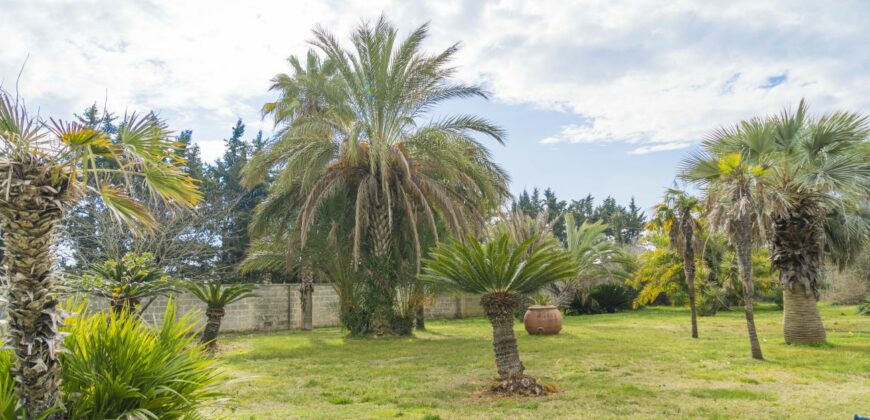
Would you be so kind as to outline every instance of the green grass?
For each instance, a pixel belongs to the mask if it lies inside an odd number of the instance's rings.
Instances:
[[[479,394],[496,372],[490,343],[491,331],[486,319],[429,321],[429,332],[417,333],[415,338],[369,339],[348,339],[340,329],[226,336],[220,357],[231,380],[223,389],[234,399],[230,418],[281,419],[293,417],[320,418],[374,418],[401,417],[418,419],[493,418],[758,418],[850,418],[857,413],[870,414],[870,317],[855,316],[855,307],[821,306],[830,346],[787,346],[781,336],[781,313],[770,307],[763,307],[755,314],[766,362],[751,360],[742,311],[729,312],[699,319],[700,340],[690,339],[688,311],[674,308],[648,308],[637,312],[565,318],[565,327],[559,336],[537,337],[527,336],[519,322],[516,326],[521,355],[529,374],[558,387],[558,393],[539,398],[498,398]]]

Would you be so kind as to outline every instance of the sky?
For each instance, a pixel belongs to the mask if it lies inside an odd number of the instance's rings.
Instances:
[[[431,34],[423,48],[434,53],[460,41],[461,48],[454,62],[459,80],[480,85],[491,93],[490,100],[453,101],[434,110],[432,118],[451,113],[476,113],[507,129],[507,145],[491,144],[495,160],[510,172],[513,193],[537,186],[553,188],[561,199],[580,198],[590,193],[600,200],[609,195],[624,203],[633,196],[642,207],[651,208],[674,179],[679,162],[713,129],[753,116],[774,113],[806,97],[815,112],[845,109],[870,114],[870,2],[866,1],[621,1],[339,0],[315,1],[220,1],[0,0],[0,83],[5,90],[17,90],[40,115],[67,118],[95,103],[116,113],[157,110],[176,132],[190,128],[207,161],[223,155],[222,142],[237,119],[245,121],[249,138],[261,129],[269,136],[273,126],[258,113],[263,103],[274,97],[268,90],[270,78],[289,69],[285,58],[307,52],[312,29],[319,24],[345,40],[353,27],[384,14],[405,34],[428,21]]]

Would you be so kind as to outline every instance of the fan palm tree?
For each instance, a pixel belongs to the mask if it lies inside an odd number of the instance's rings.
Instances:
[[[681,176],[690,181],[700,183],[704,188],[710,226],[712,230],[724,230],[735,248],[738,268],[742,282],[745,313],[752,357],[762,361],[763,356],[755,328],[753,298],[755,294],[753,279],[752,258],[753,244],[762,240],[766,219],[763,211],[768,204],[765,199],[764,179],[769,172],[762,166],[753,164],[738,153],[731,153],[721,147],[722,143],[734,141],[756,142],[769,134],[771,127],[765,121],[757,119],[743,122],[735,127],[717,130],[703,143],[703,150],[684,161]]]
[[[397,40],[397,29],[382,17],[374,25],[364,24],[352,33],[352,48],[343,48],[332,34],[323,29],[315,30],[313,44],[325,57],[316,73],[318,60],[311,59],[305,71],[276,77],[280,98],[273,104],[284,104],[299,111],[285,111],[284,105],[267,105],[264,109],[280,125],[279,134],[244,170],[247,185],[258,184],[270,170],[278,172],[269,193],[279,205],[265,204],[258,217],[280,220],[295,220],[303,247],[323,205],[336,195],[346,195],[353,202],[348,211],[353,213],[353,261],[360,264],[362,248],[366,250],[374,284],[381,289],[382,300],[373,320],[374,331],[388,330],[395,293],[395,277],[387,268],[403,249],[414,249],[417,268],[422,252],[420,229],[428,229],[437,236],[439,222],[454,235],[463,235],[483,223],[486,214],[506,196],[507,174],[491,160],[488,150],[473,137],[476,133],[503,142],[504,131],[480,117],[459,115],[426,121],[429,110],[449,99],[488,96],[478,87],[449,81],[455,70],[448,65],[457,50],[456,44],[433,56],[420,51],[429,29],[424,24],[403,40]],[[399,214],[410,234],[400,236]],[[336,67],[334,76],[324,70],[327,65]],[[313,72],[318,74],[317,82],[311,81]]]
[[[453,239],[434,248],[425,263],[421,280],[468,293],[481,294],[481,303],[493,329],[493,343],[499,380],[495,390],[500,392],[538,395],[544,392],[543,388],[532,378],[525,375],[525,368],[519,357],[516,339],[514,333],[514,319],[513,315],[520,303],[522,294],[532,293],[553,282],[567,280],[576,276],[577,268],[572,256],[563,250],[557,241],[549,240],[531,248],[535,239],[528,239],[516,245],[508,233],[500,233],[484,244],[470,236],[463,243]]]
[[[153,256],[149,253],[139,254],[127,253],[119,261],[110,259],[92,267],[91,272],[85,275],[82,281],[83,291],[109,300],[110,308],[117,316],[125,309],[135,313],[142,313],[158,296],[167,296],[176,290],[176,282],[165,274],[163,270],[152,266]],[[144,300],[148,300],[140,310],[140,304]]]
[[[230,304],[249,297],[255,296],[253,292],[257,287],[253,284],[238,283],[232,284],[223,284],[215,282],[207,283],[189,283],[185,285],[188,291],[201,301],[207,305],[206,314],[207,322],[202,334],[201,342],[211,351],[215,349],[223,317],[225,316],[225,307]]]
[[[16,360],[12,373],[16,383],[16,392],[29,417],[34,417],[60,403],[60,382],[61,366],[58,359],[62,338],[58,331],[63,318],[54,293],[53,235],[66,210],[89,192],[96,193],[119,220],[140,226],[153,227],[154,221],[145,204],[127,193],[132,187],[143,188],[155,199],[189,207],[201,200],[197,185],[179,166],[184,162],[176,153],[178,144],[172,140],[165,124],[152,116],[131,115],[126,118],[114,139],[103,131],[57,120],[43,120],[29,116],[23,104],[0,90],[0,229],[3,233],[9,312],[8,345],[15,350]]]
[[[669,246],[682,257],[684,274],[688,289],[691,317],[691,334],[692,338],[698,338],[696,292],[695,284],[696,272],[695,250],[700,247],[700,230],[701,208],[698,199],[681,190],[674,188],[669,188],[665,193],[663,201],[655,207],[653,217],[648,225],[648,229],[666,232],[670,239]]]
[[[771,247],[771,265],[778,273],[784,293],[784,334],[786,343],[805,343],[825,341],[826,335],[816,304],[819,293],[822,265],[826,256],[841,264],[860,252],[870,230],[870,221],[865,210],[870,183],[870,125],[866,116],[847,112],[836,112],[816,118],[809,116],[806,103],[802,100],[795,111],[784,111],[778,116],[746,122],[731,130],[723,130],[708,146],[719,155],[737,161],[743,161],[762,176],[754,176],[762,190],[756,197],[765,201],[763,206],[765,221],[761,226]]]
[[[768,187],[774,197],[770,212],[773,221],[770,236],[772,267],[778,272],[784,299],[784,338],[787,343],[808,343],[825,341],[826,333],[816,304],[819,294],[823,261],[826,255],[837,262],[842,263],[861,253],[870,228],[870,220],[866,211],[870,187],[870,125],[866,116],[847,112],[838,112],[815,118],[808,115],[806,102],[802,101],[794,112],[784,111],[773,120],[774,130],[765,145],[772,150],[760,150],[758,159],[767,162],[772,173]],[[757,149],[749,149],[746,153],[753,153]]]

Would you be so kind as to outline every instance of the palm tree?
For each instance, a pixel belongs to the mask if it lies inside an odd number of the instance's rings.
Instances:
[[[416,268],[422,255],[421,229],[428,229],[435,238],[440,228],[461,236],[483,223],[486,214],[506,196],[506,173],[491,160],[488,150],[473,137],[477,133],[502,143],[504,131],[481,118],[464,114],[426,121],[428,111],[449,99],[487,96],[481,88],[449,81],[454,71],[448,64],[457,50],[456,44],[433,56],[420,51],[429,29],[424,24],[403,40],[397,40],[397,30],[383,16],[373,25],[363,24],[352,33],[352,48],[342,47],[333,35],[323,29],[315,29],[313,45],[326,57],[322,62],[310,57],[304,73],[299,66],[293,75],[278,75],[276,86],[281,98],[273,104],[284,104],[299,111],[280,111],[286,107],[268,105],[264,108],[281,127],[278,135],[245,169],[247,185],[259,184],[267,173],[278,171],[269,193],[279,205],[265,204],[258,217],[280,220],[295,219],[303,247],[321,209],[333,196],[344,195],[350,199],[353,218],[353,259],[356,266],[362,261],[361,250],[367,249],[366,262],[371,272],[372,283],[382,296],[371,322],[374,332],[389,331],[395,294],[396,275],[393,266],[403,249],[414,250]],[[334,75],[324,70],[327,65],[336,67]]]
[[[585,223],[577,227],[573,213],[566,213],[565,218],[566,243],[568,251],[572,256],[578,267],[576,276],[565,284],[562,288],[555,287],[555,282],[551,287],[557,297],[557,304],[564,306],[570,305],[576,295],[581,290],[585,297],[590,287],[603,280],[625,280],[634,268],[633,260],[615,241],[608,237],[606,233],[610,226],[602,222]]]
[[[699,247],[701,208],[698,199],[681,190],[674,188],[669,188],[665,193],[663,201],[654,208],[654,215],[647,227],[653,230],[666,232],[670,240],[668,245],[682,257],[684,274],[688,289],[691,317],[691,338],[698,338],[697,313],[695,282],[696,273],[695,250]]]
[[[142,313],[158,296],[168,296],[175,291],[176,282],[165,274],[163,270],[152,267],[153,255],[149,253],[138,254],[132,253],[127,253],[119,261],[111,259],[93,266],[90,273],[86,274],[82,281],[83,291],[109,300],[110,308],[117,316],[125,309],[135,313]],[[143,300],[148,301],[140,309],[140,305]]]
[[[484,244],[470,236],[463,243],[455,240],[440,244],[432,250],[425,264],[421,280],[468,293],[481,294],[481,303],[493,329],[493,344],[500,383],[493,389],[499,392],[539,395],[545,391],[533,378],[525,376],[525,368],[519,357],[514,330],[514,313],[519,305],[523,294],[532,293],[553,282],[567,280],[576,276],[576,265],[571,256],[554,240],[549,240],[532,248],[534,238],[515,244],[507,233],[500,233]]]
[[[735,127],[717,130],[703,144],[702,151],[685,160],[681,172],[682,178],[702,184],[706,197],[706,206],[711,229],[726,231],[736,251],[738,268],[742,282],[745,314],[752,358],[764,360],[755,327],[753,302],[754,292],[752,261],[753,244],[759,241],[766,223],[763,212],[766,205],[763,184],[767,171],[763,166],[754,165],[738,153],[729,153],[720,146],[724,143],[734,141],[753,143],[768,135],[771,126],[759,119],[743,122]]]
[[[0,228],[5,246],[6,279],[8,283],[9,321],[8,345],[15,350],[16,361],[12,371],[19,400],[25,408],[28,417],[35,417],[60,403],[61,366],[58,359],[62,338],[58,331],[63,319],[54,290],[53,236],[67,209],[89,192],[97,194],[118,220],[153,228],[154,221],[145,204],[128,194],[131,187],[144,188],[155,199],[188,207],[196,204],[201,198],[196,183],[179,166],[184,162],[176,153],[177,143],[171,139],[165,124],[152,116],[127,115],[114,140],[104,131],[56,120],[46,121],[29,116],[23,104],[0,90]]]
[[[230,304],[248,297],[255,296],[253,292],[257,287],[253,284],[246,284],[242,283],[228,284],[223,285],[216,282],[211,282],[207,283],[189,283],[185,286],[194,296],[207,305],[206,314],[207,322],[202,334],[201,343],[203,343],[209,351],[213,351],[216,347],[218,337],[223,317],[225,316],[225,307]]]
[[[845,112],[837,112],[816,118],[809,117],[806,103],[802,101],[795,112],[784,111],[772,121],[775,127],[765,144],[771,150],[758,150],[758,159],[768,162],[772,173],[768,187],[775,199],[770,211],[773,221],[770,236],[772,267],[778,272],[784,299],[784,336],[786,343],[808,343],[825,341],[826,333],[816,304],[819,294],[823,261],[826,255],[840,264],[861,253],[870,228],[867,212],[860,210],[867,207],[870,185],[870,125],[866,116]]]

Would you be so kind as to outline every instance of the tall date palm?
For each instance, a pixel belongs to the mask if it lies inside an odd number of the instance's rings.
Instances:
[[[534,246],[535,238],[528,239],[518,244],[505,232],[498,234],[489,241],[481,244],[475,237],[469,237],[463,242],[453,240],[440,244],[432,250],[425,264],[421,278],[425,281],[460,291],[482,295],[480,301],[493,329],[493,343],[499,380],[494,390],[498,392],[538,395],[545,391],[533,378],[525,376],[525,368],[520,359],[514,329],[514,313],[520,304],[523,294],[532,293],[553,282],[569,280],[577,275],[577,265],[571,255],[563,249],[555,239],[549,239]]]
[[[344,194],[352,201],[353,227],[353,259],[357,265],[366,257],[371,262],[373,283],[385,298],[375,312],[373,330],[383,331],[394,302],[396,280],[388,267],[404,248],[414,250],[418,267],[421,254],[421,228],[435,234],[446,227],[454,235],[463,235],[483,223],[486,214],[506,196],[507,174],[491,160],[488,150],[473,136],[479,135],[503,142],[504,131],[481,118],[465,114],[432,119],[428,112],[446,100],[487,96],[481,88],[451,81],[454,70],[449,64],[457,50],[456,44],[433,56],[420,50],[429,28],[421,25],[402,41],[397,38],[397,29],[382,17],[374,25],[364,24],[352,32],[350,48],[342,46],[332,34],[321,28],[315,29],[313,44],[325,59],[315,60],[304,70],[299,66],[293,75],[278,75],[275,87],[281,98],[264,109],[280,124],[279,134],[245,170],[248,185],[259,183],[269,171],[279,171],[269,193],[284,205],[264,206],[258,217],[279,219],[293,216],[304,245],[323,205],[336,195]],[[334,74],[322,69],[334,66]],[[399,220],[408,229],[400,229]]]
[[[17,395],[28,416],[34,418],[60,403],[61,366],[58,357],[63,342],[59,330],[63,317],[54,293],[53,248],[55,228],[60,224],[66,210],[89,192],[100,196],[109,210],[121,221],[153,227],[154,221],[145,204],[127,193],[130,189],[144,187],[155,199],[190,207],[201,199],[196,184],[179,166],[184,162],[176,153],[178,145],[170,136],[165,124],[152,116],[131,115],[126,118],[114,139],[102,131],[77,124],[54,120],[47,121],[30,116],[21,102],[0,90],[0,221],[5,247],[4,264],[6,268],[9,319],[8,344],[15,352],[16,360],[12,369]]]

